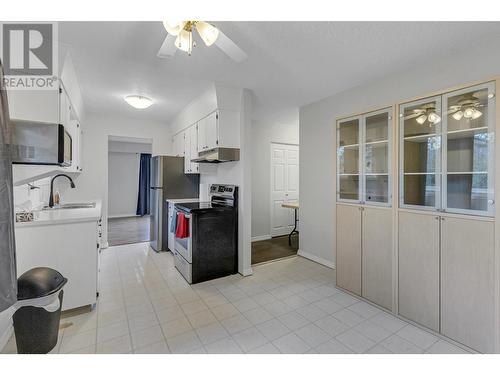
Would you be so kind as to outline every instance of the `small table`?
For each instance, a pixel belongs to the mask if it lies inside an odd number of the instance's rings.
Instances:
[[[298,221],[297,214],[299,207],[299,203],[284,203],[283,202],[282,207],[286,208],[290,208],[294,210],[294,227],[293,229],[288,236],[289,247],[290,246],[291,248],[291,237],[293,233],[299,233],[297,230],[297,223]]]

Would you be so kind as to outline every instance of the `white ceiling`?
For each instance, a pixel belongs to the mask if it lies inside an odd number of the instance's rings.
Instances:
[[[467,54],[467,47],[472,43],[500,37],[500,22],[399,22],[214,22],[212,22],[248,53],[248,59],[240,64],[235,63],[215,46],[206,47],[200,40],[191,57],[179,50],[172,60],[158,59],[156,54],[166,34],[161,22],[62,22],[59,27],[60,41],[71,46],[74,62],[82,89],[86,109],[95,112],[114,112],[130,116],[167,122],[190,101],[215,82],[228,86],[249,88],[254,92],[257,109],[262,113],[267,108],[288,108],[302,105],[399,71],[404,71],[438,58],[462,52]],[[146,95],[154,99],[155,105],[143,111],[134,110],[123,101],[123,96],[136,93]]]

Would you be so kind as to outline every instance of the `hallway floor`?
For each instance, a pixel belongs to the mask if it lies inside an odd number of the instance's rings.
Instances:
[[[61,325],[59,342],[53,353],[458,353],[466,353],[462,349],[348,294],[335,287],[335,271],[301,257],[295,257],[254,267],[254,275],[247,277],[236,275],[190,286],[175,269],[171,252],[155,253],[144,243],[107,248],[101,252],[100,297],[96,310],[79,315],[64,318]],[[4,353],[16,353],[15,341],[13,337],[5,349]]]
[[[115,246],[149,241],[150,237],[150,218],[149,214],[144,216],[139,216],[120,218],[108,218],[108,238],[109,246]]]
[[[252,242],[252,264],[256,264],[291,256],[296,255],[298,250],[299,240],[299,235],[295,233],[292,237],[292,246],[289,246],[288,241],[288,235],[276,237],[267,240]]]

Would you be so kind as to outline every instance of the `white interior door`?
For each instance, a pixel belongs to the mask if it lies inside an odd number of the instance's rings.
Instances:
[[[271,143],[271,237],[286,235],[290,233],[294,226],[294,214],[293,209],[287,208],[283,208],[282,204],[286,202],[292,203],[293,202],[298,203],[299,195],[299,145],[290,145]]]

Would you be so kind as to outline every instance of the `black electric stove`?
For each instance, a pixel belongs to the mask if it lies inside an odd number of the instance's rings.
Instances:
[[[183,239],[175,237],[174,256],[175,266],[189,283],[197,283],[237,273],[238,253],[238,188],[232,185],[211,184],[209,194],[210,202],[180,203],[175,204],[176,212],[182,212],[189,219],[189,236]]]

